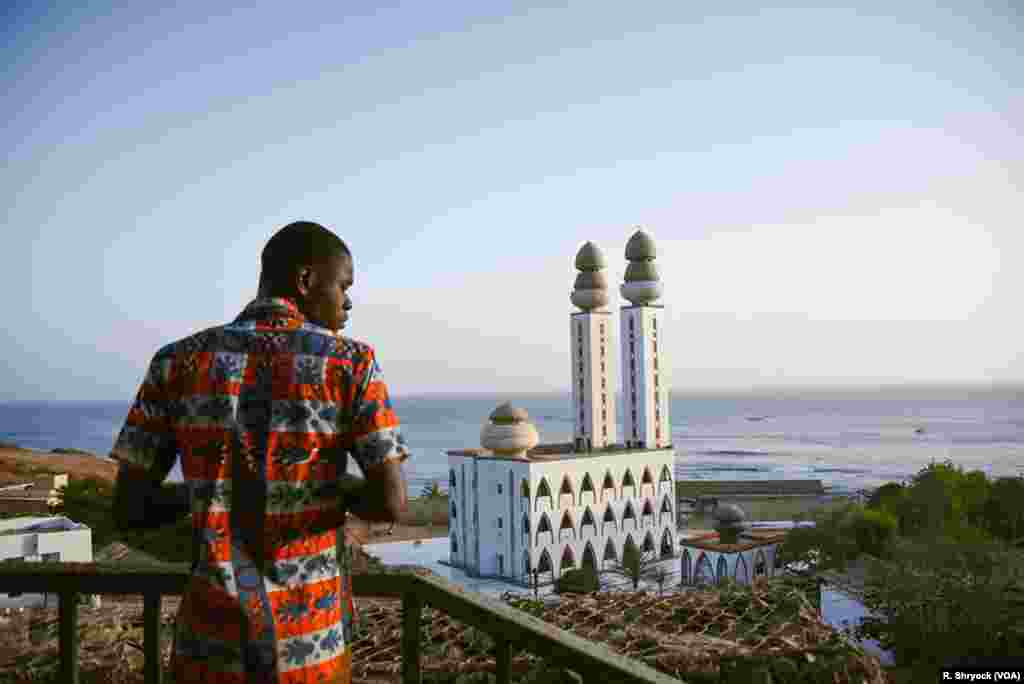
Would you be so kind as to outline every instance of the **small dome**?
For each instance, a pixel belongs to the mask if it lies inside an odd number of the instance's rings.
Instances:
[[[624,278],[625,282],[656,282],[661,280],[656,264],[649,259],[644,261],[633,261],[628,264]]]
[[[625,253],[626,259],[630,261],[639,261],[653,259],[656,257],[656,249],[652,238],[645,232],[641,229],[638,229],[627,243]]]
[[[595,271],[606,267],[606,261],[604,256],[599,247],[592,242],[588,241],[581,247],[576,256],[575,261],[575,268],[581,271]]]
[[[510,402],[505,402],[497,407],[489,416],[490,421],[494,423],[502,424],[521,423],[529,421],[528,413],[523,409],[513,407]]]
[[[608,289],[608,281],[605,272],[601,271],[582,271],[577,276],[574,285],[574,289],[579,290],[593,290],[595,289],[604,290]]]
[[[578,289],[571,292],[570,297],[572,303],[584,311],[591,311],[606,306],[609,300],[609,292],[605,289],[588,289],[582,290]]]
[[[745,514],[742,508],[735,504],[726,503],[718,505],[715,510],[715,520],[718,525],[729,526],[735,526],[742,525],[745,521]]]

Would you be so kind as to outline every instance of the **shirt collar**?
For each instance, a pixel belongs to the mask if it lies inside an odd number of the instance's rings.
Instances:
[[[249,303],[237,318],[236,322],[251,320],[262,320],[285,319],[301,323],[305,322],[305,317],[299,310],[295,302],[291,298],[275,297],[256,298]]]

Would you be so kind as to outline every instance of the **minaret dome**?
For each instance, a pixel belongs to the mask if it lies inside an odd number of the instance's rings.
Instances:
[[[570,298],[573,304],[583,311],[590,311],[604,306],[609,302],[607,278],[603,270],[606,266],[606,261],[602,252],[594,243],[588,241],[579,250],[575,259],[575,267],[580,272],[576,278]]]
[[[656,254],[656,249],[652,239],[643,229],[638,229],[628,241],[625,252],[625,256],[629,263],[627,267],[623,284],[620,291],[623,297],[633,304],[640,306],[653,303],[661,297],[663,290],[660,275],[654,261]]]

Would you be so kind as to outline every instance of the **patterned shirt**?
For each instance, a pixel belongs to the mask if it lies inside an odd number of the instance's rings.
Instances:
[[[122,464],[162,482],[180,454],[183,474],[192,496],[193,566],[176,621],[172,666],[178,682],[243,683],[350,682],[354,610],[344,532],[345,512],[339,504],[339,477],[346,472],[349,453],[361,468],[408,455],[372,348],[307,322],[291,300],[274,298],[254,300],[234,322],[201,332],[165,347],[156,353],[111,454]]]

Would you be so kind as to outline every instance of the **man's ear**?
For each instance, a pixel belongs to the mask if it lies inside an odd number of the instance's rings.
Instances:
[[[303,296],[307,296],[312,289],[316,281],[316,274],[313,268],[309,266],[300,266],[296,272],[296,276],[295,286],[298,293]]]

